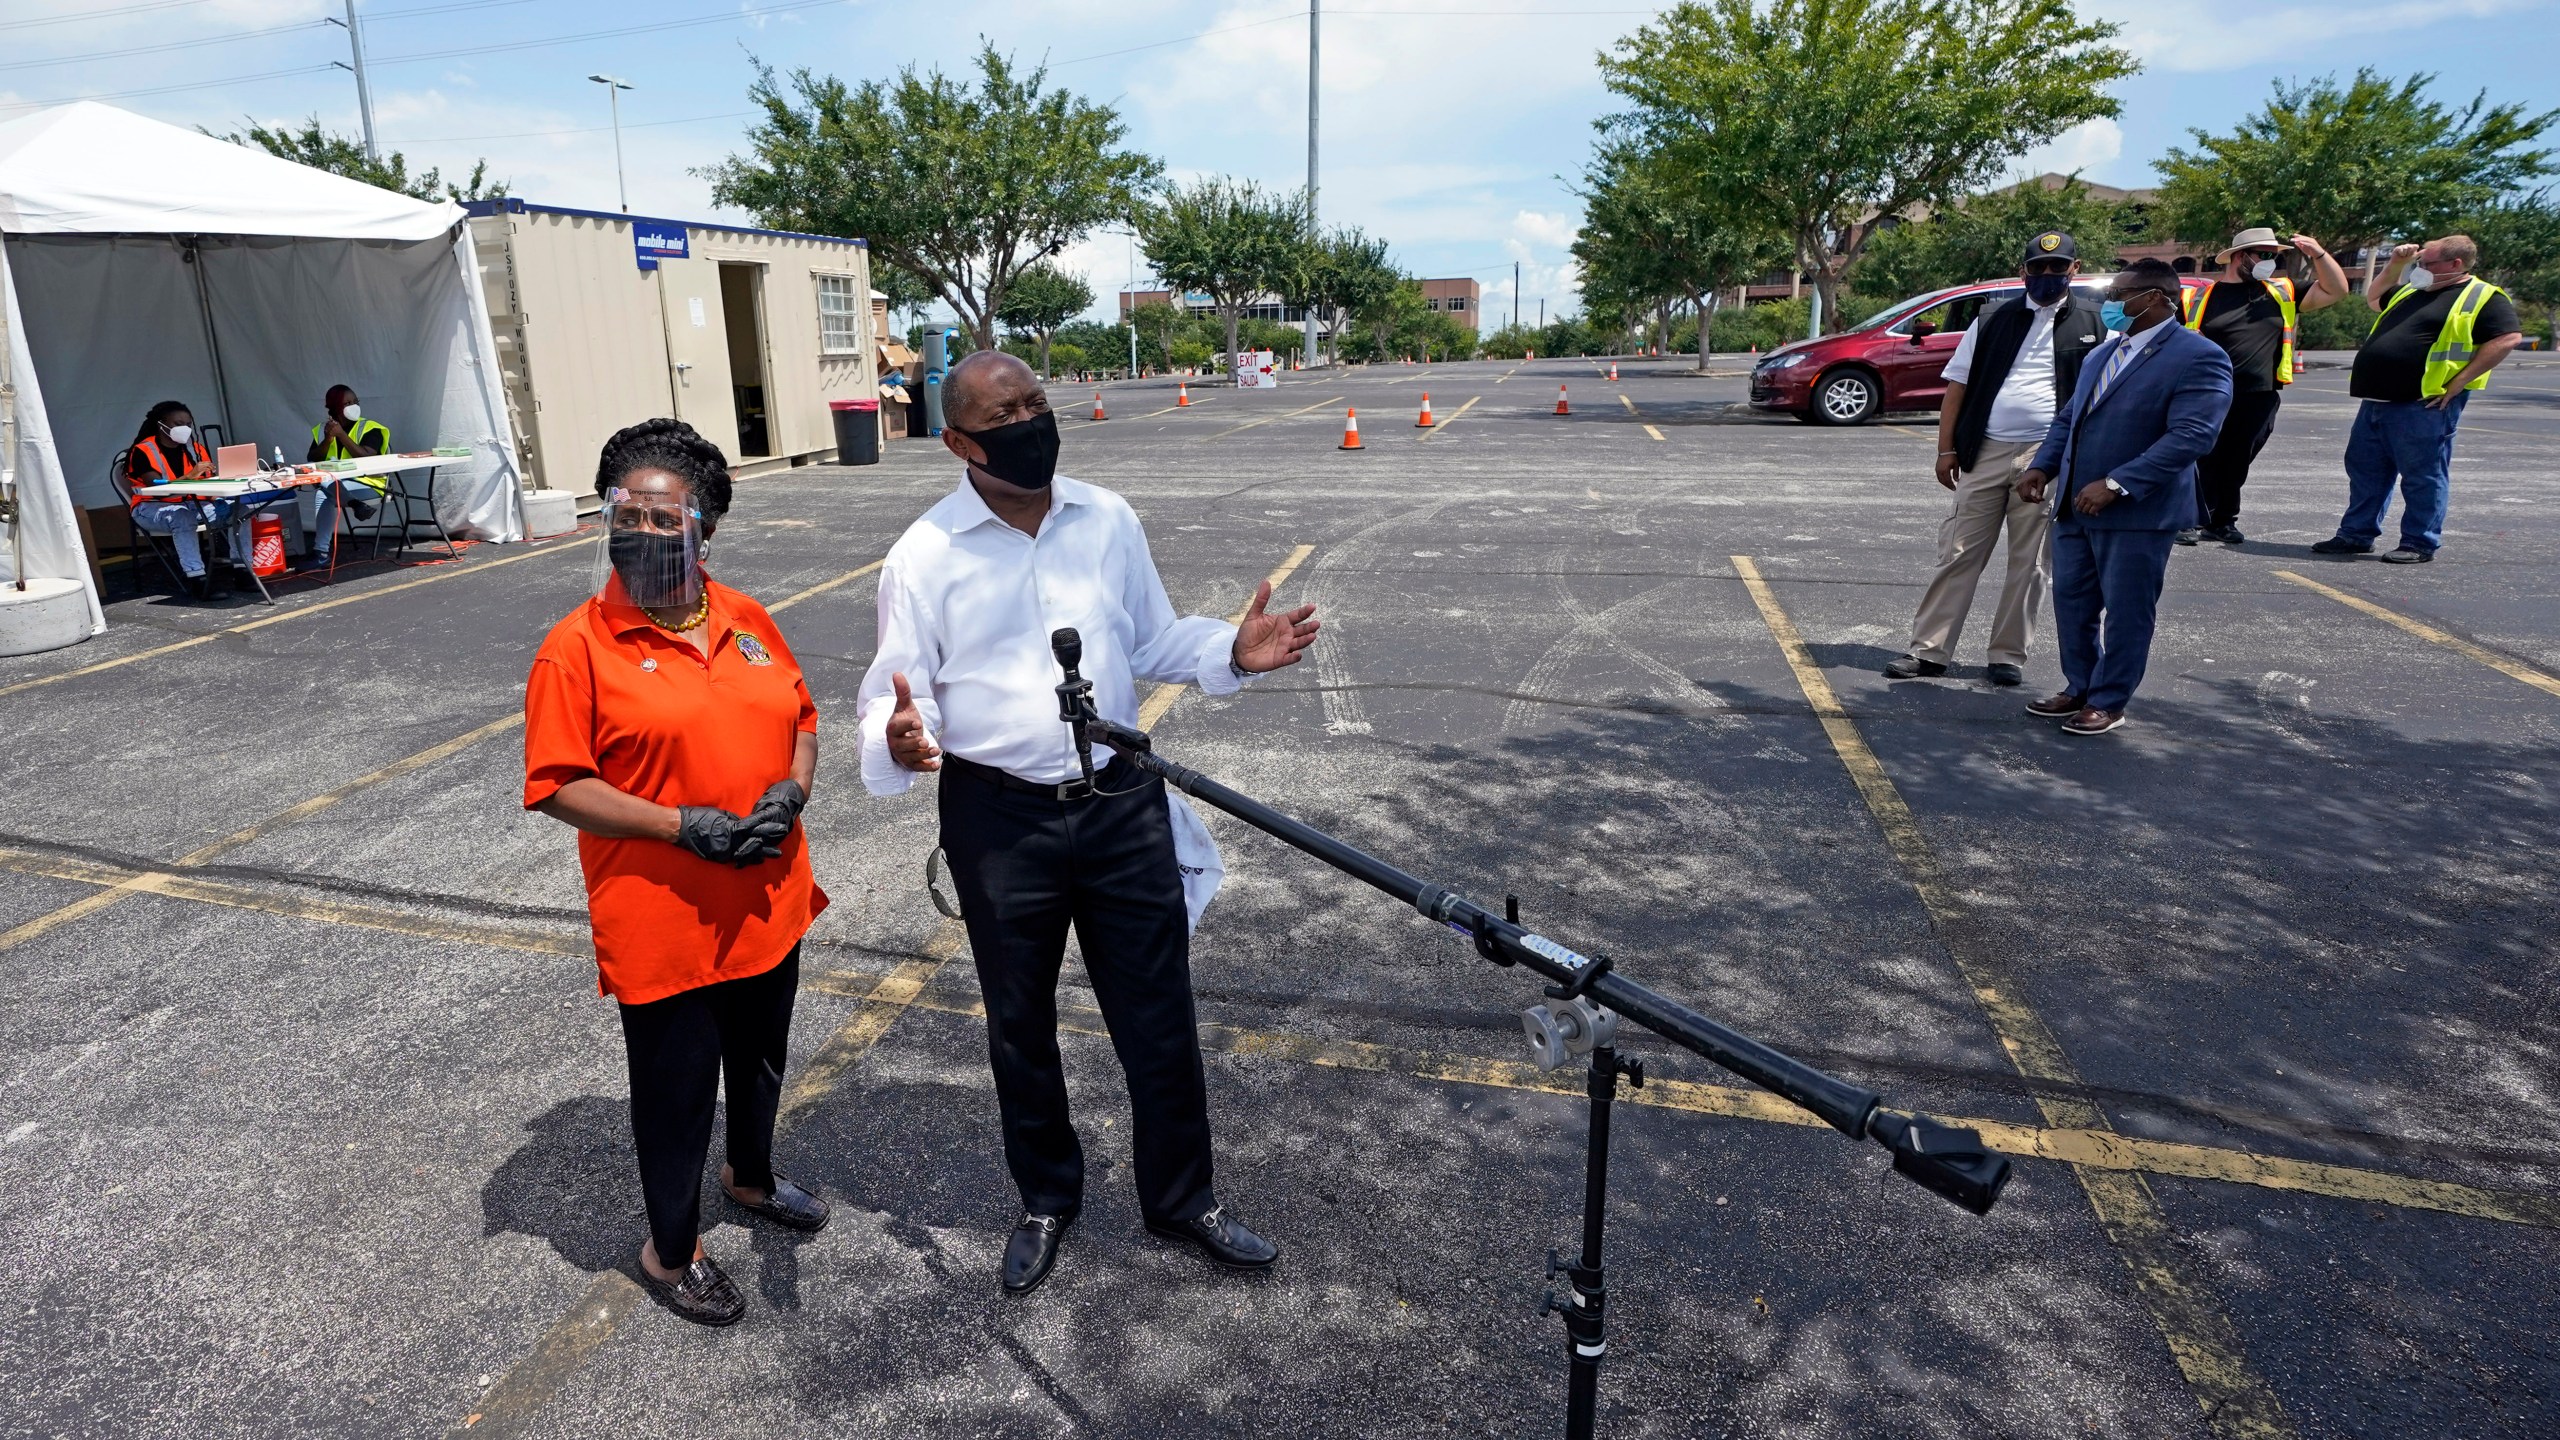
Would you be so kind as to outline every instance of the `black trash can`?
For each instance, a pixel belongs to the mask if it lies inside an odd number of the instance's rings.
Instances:
[[[839,464],[869,465],[880,461],[880,402],[874,398],[829,401]]]

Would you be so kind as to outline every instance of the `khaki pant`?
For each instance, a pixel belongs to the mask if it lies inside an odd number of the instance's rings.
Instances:
[[[2024,665],[2036,617],[2051,583],[2047,506],[2018,498],[2014,485],[2029,467],[2040,442],[2013,443],[1984,440],[1974,468],[1959,472],[1952,512],[1941,527],[1936,567],[1918,607],[1910,653],[1918,658],[1942,664],[1951,663],[1982,572],[2004,527],[2008,537],[2007,567],[1989,648],[1989,662]]]

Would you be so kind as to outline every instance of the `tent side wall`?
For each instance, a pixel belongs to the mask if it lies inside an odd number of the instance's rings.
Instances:
[[[689,255],[640,270],[628,217],[551,209],[505,200],[472,218],[499,359],[537,485],[575,492],[592,490],[596,456],[611,433],[638,420],[674,413],[729,453],[741,473],[834,458],[828,400],[876,395],[876,348],[866,307],[858,307],[858,333],[848,353],[821,354],[818,275],[842,276],[856,296],[868,294],[868,250],[857,242],[710,226],[687,226]],[[760,380],[766,425],[761,456],[742,445],[738,386]],[[738,333],[761,338],[761,352],[743,357],[758,374],[733,374],[733,299],[743,296],[754,309],[753,322]]]

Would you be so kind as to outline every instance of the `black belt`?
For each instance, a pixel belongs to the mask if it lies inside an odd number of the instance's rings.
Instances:
[[[942,760],[957,773],[1006,789],[1060,801],[1078,800],[1092,797],[1095,786],[1080,777],[1063,782],[1035,782],[1023,779],[999,768],[972,761],[946,752]],[[1109,778],[1126,778],[1121,758],[1115,755],[1108,764],[1096,772],[1097,782]]]

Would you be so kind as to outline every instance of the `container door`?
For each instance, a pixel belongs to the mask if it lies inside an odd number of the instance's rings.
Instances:
[[[670,391],[675,415],[727,452],[736,440],[737,430],[719,264],[706,258],[661,259],[657,271],[666,333]]]

